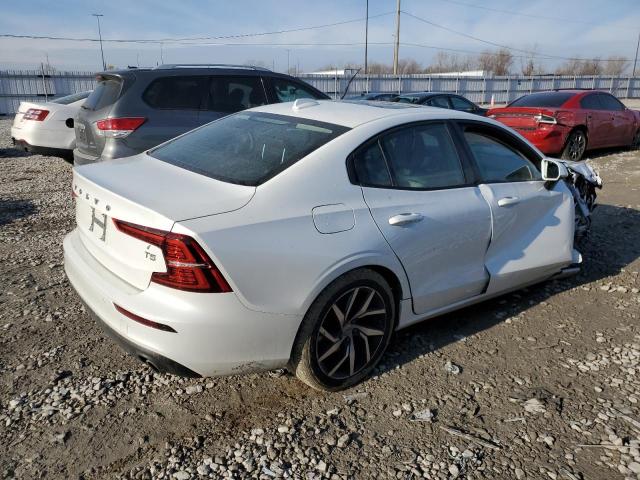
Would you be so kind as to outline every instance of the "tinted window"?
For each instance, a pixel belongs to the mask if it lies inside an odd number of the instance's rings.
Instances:
[[[394,185],[406,188],[427,189],[440,188],[461,185],[465,183],[462,167],[452,140],[445,125],[441,124],[429,124],[406,127],[384,136],[382,142],[393,177]]]
[[[574,93],[564,92],[541,92],[524,96],[512,102],[509,106],[518,107],[560,107],[572,97],[574,96]]]
[[[167,77],[158,79],[152,82],[143,94],[143,98],[146,103],[153,108],[165,109],[195,110],[200,109],[208,82],[208,78],[204,76],[188,76],[184,77]]]
[[[453,109],[457,110],[462,111],[470,112],[475,110],[475,106],[467,100],[456,96],[451,96],[450,99]]]
[[[476,161],[482,180],[487,183],[529,181],[542,179],[534,164],[530,161],[520,152],[500,141],[484,134],[465,130],[465,137]]]
[[[377,141],[362,149],[354,155],[354,167],[358,181],[361,185],[383,187],[388,187],[392,184],[386,162]]]
[[[420,97],[410,96],[400,96],[402,97],[398,97],[396,101],[400,103],[411,103],[416,104],[414,103],[419,103],[421,99]]]
[[[267,103],[261,79],[258,77],[212,77],[210,84],[206,109],[221,112],[227,112],[232,113],[266,104]]]
[[[438,97],[431,98],[427,103],[431,106],[442,108],[450,108],[449,102],[448,101],[446,97],[442,96],[438,96]]]
[[[243,112],[220,119],[190,132],[150,151],[151,156],[182,168],[226,182],[255,186],[260,184],[284,170],[326,143],[348,130],[346,127],[287,116],[253,112]]]
[[[84,108],[92,110],[99,110],[114,103],[119,97],[122,85],[122,81],[118,79],[103,79],[98,82],[95,88],[88,97],[84,104],[83,103]]]
[[[288,80],[277,78],[272,78],[273,86],[275,90],[276,96],[279,102],[286,102],[293,101],[300,98],[323,99],[327,97],[318,96],[311,90],[304,87],[299,83]]]
[[[597,110],[602,110],[603,107],[599,99],[600,95],[596,94],[591,94],[584,97],[580,100],[580,104],[582,108],[586,109]]]
[[[603,105],[604,109],[612,111],[621,111],[625,109],[624,105],[611,95],[607,94],[599,94],[600,101]]]
[[[53,100],[49,103],[53,103],[67,105],[87,98],[91,92],[81,92],[65,96]]]

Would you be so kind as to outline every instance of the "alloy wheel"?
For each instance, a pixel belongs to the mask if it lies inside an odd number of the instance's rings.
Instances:
[[[579,132],[574,133],[569,140],[568,148],[570,160],[579,160],[582,156],[586,148],[586,138],[583,133],[578,131]]]
[[[390,308],[385,302],[382,295],[374,288],[366,286],[359,286],[346,291],[327,309],[316,334],[315,349],[316,362],[323,374],[334,380],[343,380],[353,376],[367,367],[375,356],[379,348],[383,346],[385,334],[388,328],[388,323],[392,321]]]

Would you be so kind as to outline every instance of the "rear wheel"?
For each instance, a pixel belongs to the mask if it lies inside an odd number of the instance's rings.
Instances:
[[[365,378],[381,358],[389,343],[395,323],[396,309],[393,295],[390,287],[382,276],[370,269],[361,269],[346,274],[329,285],[315,300],[304,319],[294,347],[291,362],[291,368],[298,378],[310,386],[319,390],[336,391],[351,387]]]
[[[568,138],[565,146],[562,152],[561,159],[576,161],[580,160],[586,151],[587,143],[587,137],[585,131],[577,129],[571,132]]]

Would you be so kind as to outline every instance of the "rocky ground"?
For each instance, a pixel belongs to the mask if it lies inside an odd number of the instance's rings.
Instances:
[[[24,154],[10,148],[9,119],[0,120],[0,464],[1,478],[79,478],[86,479],[141,478],[187,479],[194,478],[410,478],[591,479],[640,478],[640,280],[640,152],[618,151],[599,153],[592,158],[605,180],[590,240],[581,248],[585,258],[584,273],[570,279],[547,283],[430,321],[397,334],[375,377],[346,393],[326,394],[313,391],[282,371],[239,377],[190,380],[155,373],[122,352],[91,321],[64,277],[61,238],[73,228],[73,205],[70,192],[71,166],[61,159]]]

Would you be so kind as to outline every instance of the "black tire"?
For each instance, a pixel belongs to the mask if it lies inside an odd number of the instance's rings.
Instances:
[[[566,160],[579,161],[586,151],[588,141],[586,132],[580,128],[572,131],[567,139],[566,143],[561,155],[561,158]]]
[[[640,129],[637,131],[631,146],[631,149],[636,150],[640,150]]]
[[[392,335],[396,322],[397,307],[391,288],[381,275],[369,269],[358,269],[350,272],[332,282],[315,300],[305,316],[295,341],[289,368],[302,381],[313,388],[325,391],[339,391],[350,387],[358,383],[368,376],[386,350]],[[341,323],[336,308],[343,318]],[[376,313],[384,309],[384,313]]]

